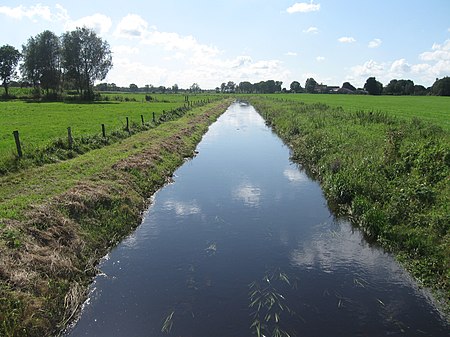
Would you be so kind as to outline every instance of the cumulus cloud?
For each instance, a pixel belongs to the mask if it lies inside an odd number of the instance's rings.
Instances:
[[[118,25],[116,31],[116,36],[126,38],[135,38],[144,37],[148,29],[148,23],[143,18],[138,15],[134,14],[129,14],[123,18]]]
[[[161,53],[161,60],[171,63],[164,72],[163,77],[161,69],[156,69],[156,74],[147,74],[146,80],[141,73],[132,81],[137,84],[141,82],[137,79],[143,79],[144,83],[156,83],[171,86],[174,82],[183,87],[190,86],[194,80],[203,88],[213,88],[217,86],[218,79],[231,78],[238,82],[248,80],[252,81],[265,80],[269,78],[276,78],[282,80],[289,78],[289,73],[283,66],[280,60],[255,60],[248,55],[242,55],[226,59],[222,57],[223,52],[215,46],[202,43],[190,35],[181,35],[175,32],[166,32],[160,31],[155,27],[151,27],[141,16],[134,14],[129,14],[120,21],[115,32],[115,37],[134,41],[135,46],[137,41],[142,54],[146,48],[151,47],[153,53]],[[134,62],[123,63],[119,64],[115,60],[115,68],[120,67],[124,70],[128,66],[134,73],[138,67]],[[124,58],[130,59],[133,57],[122,54]],[[142,69],[147,69],[144,64]],[[113,70],[113,74],[119,74]]]
[[[287,56],[295,56],[299,55],[295,52],[292,52],[290,51],[285,54]]]
[[[423,53],[419,55],[419,58],[424,61],[443,61],[450,60],[450,39],[446,41],[442,44],[440,44],[434,43],[432,47],[432,51],[423,52]]]
[[[325,57],[321,56],[317,56],[316,59],[318,62],[321,62],[325,60]]]
[[[369,42],[368,47],[371,48],[377,48],[381,45],[382,41],[381,39],[377,38],[373,39],[373,40]]]
[[[310,27],[307,29],[302,31],[305,33],[312,34],[316,34],[320,31],[319,30],[317,27],[312,26]]]
[[[411,70],[411,65],[403,58],[401,59],[395,60],[391,65],[389,71],[389,73],[393,76],[402,76],[410,72]]]
[[[40,4],[29,6],[29,7],[21,5],[16,7],[0,6],[0,13],[15,19],[19,19],[26,18],[33,20],[37,18],[43,19],[47,21],[51,21],[52,17],[51,11],[48,6],[44,6]]]
[[[286,9],[287,13],[291,14],[299,12],[304,13],[308,12],[319,11],[320,9],[320,4],[315,4],[311,1],[310,3],[296,3],[288,8]]]
[[[107,33],[110,29],[112,25],[112,20],[107,16],[102,14],[96,13],[96,14],[89,16],[84,17],[74,21],[70,20],[66,23],[65,30],[74,30],[78,27],[85,27],[89,28],[93,30],[98,34],[102,35]]]
[[[447,76],[450,72],[450,40],[446,40],[442,44],[434,43],[429,51],[426,51],[418,55],[421,63],[411,64],[404,58],[399,59],[388,62],[377,62],[373,60],[367,61],[360,65],[357,65],[351,68],[351,75],[347,78],[363,84],[367,77],[376,76],[379,81],[386,84],[392,79],[397,78],[412,79],[415,83],[426,85],[431,85],[436,78]]]
[[[339,42],[344,43],[353,43],[357,41],[352,37],[342,37],[338,39]]]
[[[54,21],[67,21],[69,18],[66,9],[62,6],[58,4],[55,5],[55,9],[51,9],[49,6],[45,6],[41,4],[36,5],[28,6],[21,5],[16,7],[0,6],[0,13],[11,18],[19,20],[24,19],[28,19],[34,22],[37,22],[37,20]]]

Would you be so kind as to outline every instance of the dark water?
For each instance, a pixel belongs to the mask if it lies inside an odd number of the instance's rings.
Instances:
[[[93,284],[91,296],[70,336],[134,336],[233,337],[250,336],[256,332],[257,325],[251,326],[258,318],[261,322],[261,335],[274,336],[277,328],[294,336],[448,336],[449,328],[430,303],[425,292],[421,291],[390,255],[366,243],[358,231],[354,231],[347,222],[336,220],[327,207],[319,186],[289,161],[289,150],[267,127],[252,107],[235,103],[212,126],[198,147],[199,155],[176,171],[175,182],[157,193],[141,226],[106,257],[100,267],[104,274],[98,276]]]

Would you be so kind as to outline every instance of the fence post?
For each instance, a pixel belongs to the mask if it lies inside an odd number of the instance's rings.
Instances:
[[[102,135],[105,139],[106,137],[105,124],[101,124],[102,130]]]
[[[130,132],[129,125],[129,117],[126,117],[126,131],[129,132]]]
[[[144,117],[142,114],[141,117],[142,124],[144,127]]]
[[[73,140],[71,131],[71,127],[69,127],[67,128],[68,134],[68,141],[69,149],[72,149],[73,144]]]
[[[155,112],[152,112],[153,118],[152,119],[153,123],[156,123],[155,116]]]
[[[19,137],[19,131],[13,131],[13,133],[15,140],[17,150],[18,154],[18,157],[21,158],[23,154],[22,155],[22,151]]]

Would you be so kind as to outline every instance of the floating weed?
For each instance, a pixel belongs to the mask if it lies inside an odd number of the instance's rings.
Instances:
[[[165,319],[162,326],[161,331],[161,332],[169,334],[171,330],[173,325],[173,320],[174,312],[176,311],[172,311]]]
[[[385,306],[385,303],[381,300],[377,298],[376,299],[377,301],[380,305]]]
[[[282,321],[281,317],[286,313],[292,315],[294,314],[286,303],[286,298],[279,289],[284,283],[291,287],[291,282],[287,274],[278,270],[278,271],[266,273],[263,277],[261,282],[255,281],[249,284],[249,307],[254,310],[250,315],[253,320],[250,328],[255,335],[259,337],[266,336],[277,337],[286,337],[291,336],[285,330],[281,329],[280,325]]]
[[[364,280],[360,280],[356,278],[354,280],[354,284],[357,286],[364,288],[365,288],[365,285],[362,281]]]
[[[210,244],[205,250],[207,254],[211,256],[216,254],[217,248],[217,244],[214,242]]]

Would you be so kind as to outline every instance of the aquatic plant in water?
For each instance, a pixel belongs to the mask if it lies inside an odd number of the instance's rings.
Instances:
[[[262,282],[258,281],[252,282],[249,286],[249,307],[253,310],[251,314],[252,322],[250,328],[257,337],[291,337],[289,333],[281,328],[281,318],[288,314],[293,316],[293,313],[286,303],[286,297],[279,291],[283,283],[291,287],[291,282],[286,274],[278,270],[278,271],[266,273],[262,279]]]

